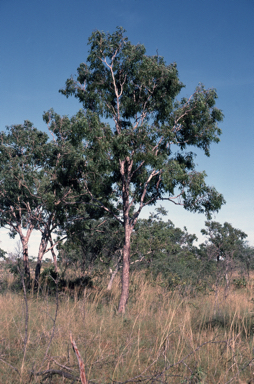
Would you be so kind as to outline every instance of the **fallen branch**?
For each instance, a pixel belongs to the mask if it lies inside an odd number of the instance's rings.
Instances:
[[[72,337],[72,335],[70,332],[70,337],[71,343],[77,358],[79,366],[80,375],[81,383],[84,384],[88,384],[85,373],[85,369],[84,364],[79,351],[77,347],[75,342]]]

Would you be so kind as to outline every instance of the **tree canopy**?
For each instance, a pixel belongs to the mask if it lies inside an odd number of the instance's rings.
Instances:
[[[212,221],[206,221],[205,226],[206,224],[206,229],[202,229],[201,232],[202,234],[207,236],[208,242],[216,257],[218,262],[221,259],[229,257],[232,258],[237,251],[244,245],[244,239],[248,236],[244,232],[239,229],[234,228],[230,223],[226,222],[223,225],[218,222]]]

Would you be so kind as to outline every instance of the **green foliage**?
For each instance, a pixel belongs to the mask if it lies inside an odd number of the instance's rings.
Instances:
[[[39,293],[41,292],[46,293],[50,295],[55,295],[57,291],[59,293],[64,293],[72,297],[76,292],[79,296],[83,295],[84,288],[93,288],[93,282],[91,276],[82,274],[81,276],[76,276],[66,274],[66,270],[61,270],[57,273],[53,264],[45,265],[40,275],[39,284],[40,288]]]
[[[249,246],[247,242],[244,242],[240,247],[238,252],[236,253],[235,258],[240,264],[243,268],[242,269],[247,272],[249,278],[249,274],[251,270],[254,270],[254,247]]]
[[[146,270],[147,278],[151,276],[155,281],[160,275],[160,284],[172,290],[180,287],[184,291],[192,287],[197,290],[211,289],[216,280],[219,271],[216,261],[216,253],[209,242],[198,247],[194,246],[197,237],[188,233],[186,228],[182,229],[175,227],[171,221],[163,221],[161,216],[168,216],[164,208],[160,207],[146,219],[138,219],[132,238],[130,258],[131,270]],[[106,218],[84,222],[83,227],[79,226],[80,229],[59,248],[59,264],[64,269],[65,267],[86,270],[95,277],[108,272],[109,268],[115,265],[122,265],[121,251],[124,241],[123,227],[115,220]],[[246,251],[251,261],[251,248],[241,248],[238,241],[231,243],[223,230],[226,244],[231,244],[231,248],[238,251],[233,256],[242,263],[246,261],[242,252]],[[245,237],[241,231],[235,230],[226,223],[223,226],[219,224],[218,228],[229,228],[235,235]],[[236,287],[244,286],[245,277],[233,280]],[[221,260],[221,268],[226,267]],[[242,264],[237,264],[240,268]]]
[[[44,267],[40,275],[40,281],[39,279],[40,286],[44,292],[55,295],[55,294],[58,289],[58,292],[62,291],[66,285],[66,283],[64,279],[60,276],[58,274],[55,270],[54,265],[50,265],[45,267]]]
[[[59,246],[59,263],[63,265],[67,264],[73,267],[91,271],[94,273],[97,268],[105,269],[104,268],[109,267],[119,258],[119,254],[123,247],[124,240],[123,229],[121,225],[117,221],[107,217],[102,218],[97,220],[93,219],[86,222],[79,222],[75,229],[73,228],[73,235],[69,237],[67,241]]]
[[[207,221],[205,224],[207,228],[200,231],[207,236],[207,243],[201,245],[199,253],[201,259],[206,260],[207,264],[216,263],[216,271],[214,271],[214,277],[216,278],[217,284],[225,281],[225,297],[226,297],[234,269],[235,270],[241,271],[244,258],[247,263],[247,270],[249,274],[249,259],[244,257],[244,252],[246,254],[244,240],[247,236],[243,231],[236,229],[230,224],[226,222],[223,225],[217,222]],[[237,281],[234,281],[235,286],[240,287],[244,281],[240,282],[238,278]]]
[[[181,285],[186,286],[190,284],[196,285],[204,278],[208,268],[204,268],[204,263],[197,258],[197,249],[193,244],[197,237],[188,233],[186,228],[183,230],[176,228],[170,220],[166,222],[159,216],[168,214],[163,208],[157,208],[157,213],[150,215],[149,219],[142,219],[138,220],[132,237],[130,259],[131,265],[131,269],[141,270],[145,269],[155,280],[159,274],[162,280],[161,284],[171,289]],[[77,232],[62,245],[59,247],[59,264],[63,267],[87,270],[95,277],[98,268],[101,272],[108,273],[109,268],[116,264],[122,265],[121,251],[123,247],[124,239],[123,229],[118,222],[112,219],[101,218],[103,219],[89,221],[84,225],[83,231]],[[200,270],[204,270],[201,275]]]
[[[47,279],[52,279],[55,284],[58,277],[57,271],[56,273],[54,266],[55,265],[51,265],[49,266],[44,268],[42,272],[40,277],[42,282],[46,280]]]
[[[79,203],[104,211],[124,226],[123,269],[122,293],[119,305],[119,312],[124,311],[128,299],[131,237],[142,209],[148,205],[153,205],[158,201],[168,200],[190,211],[205,213],[209,219],[211,211],[218,211],[225,202],[223,196],[213,187],[207,186],[205,182],[206,172],[196,172],[194,160],[195,154],[187,150],[189,146],[202,149],[209,157],[211,143],[217,143],[221,134],[218,122],[222,121],[223,114],[215,105],[217,95],[214,89],[207,89],[200,84],[189,99],[176,100],[184,85],[179,81],[176,63],[168,65],[160,55],[148,56],[143,45],[134,45],[126,38],[124,28],[118,27],[113,34],[95,31],[89,39],[90,50],[86,63],[79,64],[77,77],[67,79],[65,88],[59,91],[67,97],[75,96],[84,107],[71,120],[66,116],[62,118],[52,110],[44,114],[44,118],[59,145],[65,144],[80,162],[74,171],[75,189],[84,193],[79,195]]]
[[[166,211],[159,208],[156,214],[150,214],[149,219],[138,220],[132,240],[131,253],[131,260],[139,261],[140,268],[145,268],[148,274],[152,275],[155,280],[159,275],[163,285],[171,289],[181,286],[185,287],[191,285],[197,285],[202,278],[200,272],[203,266],[201,262],[197,257],[197,249],[193,244],[197,236],[188,234],[187,229],[182,230],[175,227],[171,221],[164,222],[159,215],[160,213],[167,214]],[[135,269],[139,266],[135,264]]]
[[[142,209],[159,201],[167,200],[192,212],[205,213],[209,219],[210,212],[218,211],[225,202],[223,196],[213,187],[207,186],[205,180],[206,174],[195,169],[195,154],[187,149],[202,149],[206,156],[210,156],[210,144],[219,142],[221,131],[217,124],[223,119],[223,114],[215,105],[217,97],[216,91],[199,84],[190,98],[177,99],[184,86],[179,79],[176,63],[168,64],[160,55],[148,56],[142,44],[133,45],[126,36],[123,28],[118,27],[113,34],[95,31],[89,39],[90,50],[86,63],[79,64],[77,77],[68,79],[65,88],[60,91],[67,97],[74,95],[84,107],[72,118],[58,116],[52,109],[43,116],[54,139],[50,143],[47,135],[35,129],[30,122],[8,128],[9,134],[1,133],[0,153],[2,189],[0,195],[0,225],[11,228],[11,236],[15,236],[18,228],[40,229],[42,233],[41,255],[45,252],[48,241],[52,241],[52,232],[57,231],[59,236],[66,235],[68,240],[61,249],[60,258],[68,263],[80,263],[83,268],[101,262],[109,268],[114,258],[119,259],[119,251],[123,248],[123,276],[129,276],[130,251],[132,265],[141,260],[156,278],[159,273],[168,278],[168,286],[174,286],[180,282],[185,283],[198,278],[201,263],[193,246],[194,236],[174,227],[171,221],[165,223],[152,217],[147,221],[137,221]],[[37,263],[36,274],[41,266]],[[109,217],[117,221],[109,221]],[[125,303],[128,295],[126,290]]]
[[[154,277],[161,275],[166,284],[168,288],[173,290],[177,287],[181,287],[198,286],[200,281],[202,282],[202,279],[200,277],[199,272],[201,268],[200,261],[196,259],[195,255],[189,254],[185,254],[181,253],[177,255],[172,255],[168,254],[167,257],[155,260],[149,270],[150,270]]]
[[[100,213],[94,207],[78,208],[74,204],[79,196],[86,194],[77,186],[77,172],[82,161],[76,150],[64,140],[58,143],[54,140],[49,142],[47,135],[37,130],[29,121],[25,121],[23,125],[18,125],[7,127],[7,131],[0,134],[0,161],[1,165],[0,172],[1,181],[0,202],[0,226],[6,227],[10,230],[9,234],[13,239],[18,233],[23,247],[23,256],[26,261],[28,271],[28,247],[29,237],[34,229],[39,229],[42,235],[38,255],[38,261],[36,269],[36,280],[40,272],[40,263],[43,256],[46,251],[48,242],[52,240],[52,233],[58,232],[59,236],[64,235],[79,220],[87,220],[91,217],[100,217]],[[62,124],[62,130],[58,132],[63,139],[66,125]],[[28,230],[25,235],[24,229]]]
[[[240,289],[242,288],[246,288],[247,284],[247,282],[244,276],[241,276],[241,277],[234,279],[233,278],[233,283],[236,288]]]
[[[221,132],[216,123],[222,120],[222,112],[215,107],[216,93],[214,89],[206,90],[202,85],[198,86],[190,99],[175,100],[184,85],[179,81],[176,63],[167,65],[161,56],[147,56],[144,45],[131,45],[122,28],[118,28],[112,35],[97,31],[89,37],[90,52],[86,63],[79,64],[77,79],[71,78],[66,81],[66,87],[60,91],[68,97],[74,95],[83,105],[84,109],[79,111],[77,115],[69,120],[65,117],[65,137],[84,157],[83,173],[88,174],[95,172],[98,179],[104,174],[104,184],[108,189],[108,194],[113,198],[124,198],[118,209],[128,212],[130,223],[135,224],[143,205],[154,204],[157,200],[172,199],[180,189],[181,203],[188,210],[208,213],[219,208],[224,202],[223,196],[214,189],[205,184],[205,173],[195,171],[194,156],[193,152],[184,152],[188,145],[200,148],[209,156],[209,147],[212,142],[218,142]],[[45,119],[51,122],[51,129],[61,138],[58,133],[64,121],[52,111],[45,114]],[[95,205],[103,206],[101,184],[98,189],[91,191],[91,197]],[[115,123],[110,126],[99,119],[108,118]],[[127,196],[122,195],[123,179]],[[129,212],[130,207],[138,205],[137,209]],[[86,182],[86,189],[90,187]]]
[[[18,261],[15,263],[11,262],[11,263],[6,264],[6,268],[8,269],[10,273],[14,275],[15,277],[20,276],[20,261]]]
[[[7,226],[10,230],[10,236],[15,237],[19,223],[24,229],[31,225],[36,226],[37,224],[34,218],[35,211],[38,206],[36,191],[43,179],[43,169],[47,154],[46,145],[48,136],[34,128],[31,122],[25,121],[23,125],[10,126],[6,128],[6,133],[2,132],[0,135],[0,162],[1,166],[0,171],[1,186],[0,199],[0,226]]]
[[[218,261],[221,258],[226,258],[229,254],[232,257],[243,248],[244,243],[243,241],[247,236],[242,230],[236,229],[230,224],[226,222],[222,225],[220,223],[211,221],[207,221],[205,224],[208,229],[202,229],[201,232],[204,236],[205,234],[208,238],[208,242],[211,246],[214,251]]]
[[[6,256],[4,256],[8,253],[4,251],[5,250],[0,249],[0,260],[1,258],[5,260],[6,260]]]

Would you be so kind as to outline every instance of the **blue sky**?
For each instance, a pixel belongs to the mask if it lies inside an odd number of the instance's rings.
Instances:
[[[205,170],[208,175],[207,183],[216,187],[224,196],[227,203],[213,219],[222,223],[227,222],[247,233],[250,244],[254,245],[254,131],[253,127],[254,115],[254,4],[253,0],[177,0],[89,0],[0,0],[0,129],[4,130],[6,125],[20,124],[26,119],[32,121],[39,130],[48,130],[42,120],[42,113],[52,107],[60,114],[74,115],[80,107],[76,99],[67,99],[58,92],[70,75],[75,74],[77,66],[86,60],[88,50],[87,41],[93,30],[115,31],[116,26],[122,26],[126,29],[129,40],[134,44],[141,43],[145,45],[148,55],[158,54],[163,56],[168,63],[177,62],[180,80],[187,86],[182,92],[183,96],[190,96],[200,81],[208,88],[213,87],[217,89],[218,96],[217,107],[222,109],[225,117],[220,126],[223,131],[220,143],[211,147],[211,158],[206,158],[199,150],[196,160],[198,170]],[[195,233],[200,237],[200,229],[204,227],[205,216],[186,212],[180,207],[167,204],[168,218],[180,227],[186,226],[190,233]],[[0,230],[0,248],[10,251],[14,249],[16,240],[10,240],[6,235],[6,231]],[[36,255],[37,237],[33,237],[30,253]],[[151,206],[143,215],[153,210]]]

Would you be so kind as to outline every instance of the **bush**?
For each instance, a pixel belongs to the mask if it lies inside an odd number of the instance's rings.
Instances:
[[[247,284],[247,282],[244,276],[240,277],[235,279],[233,279],[233,283],[235,287],[235,288],[239,289],[244,288],[246,288]]]

